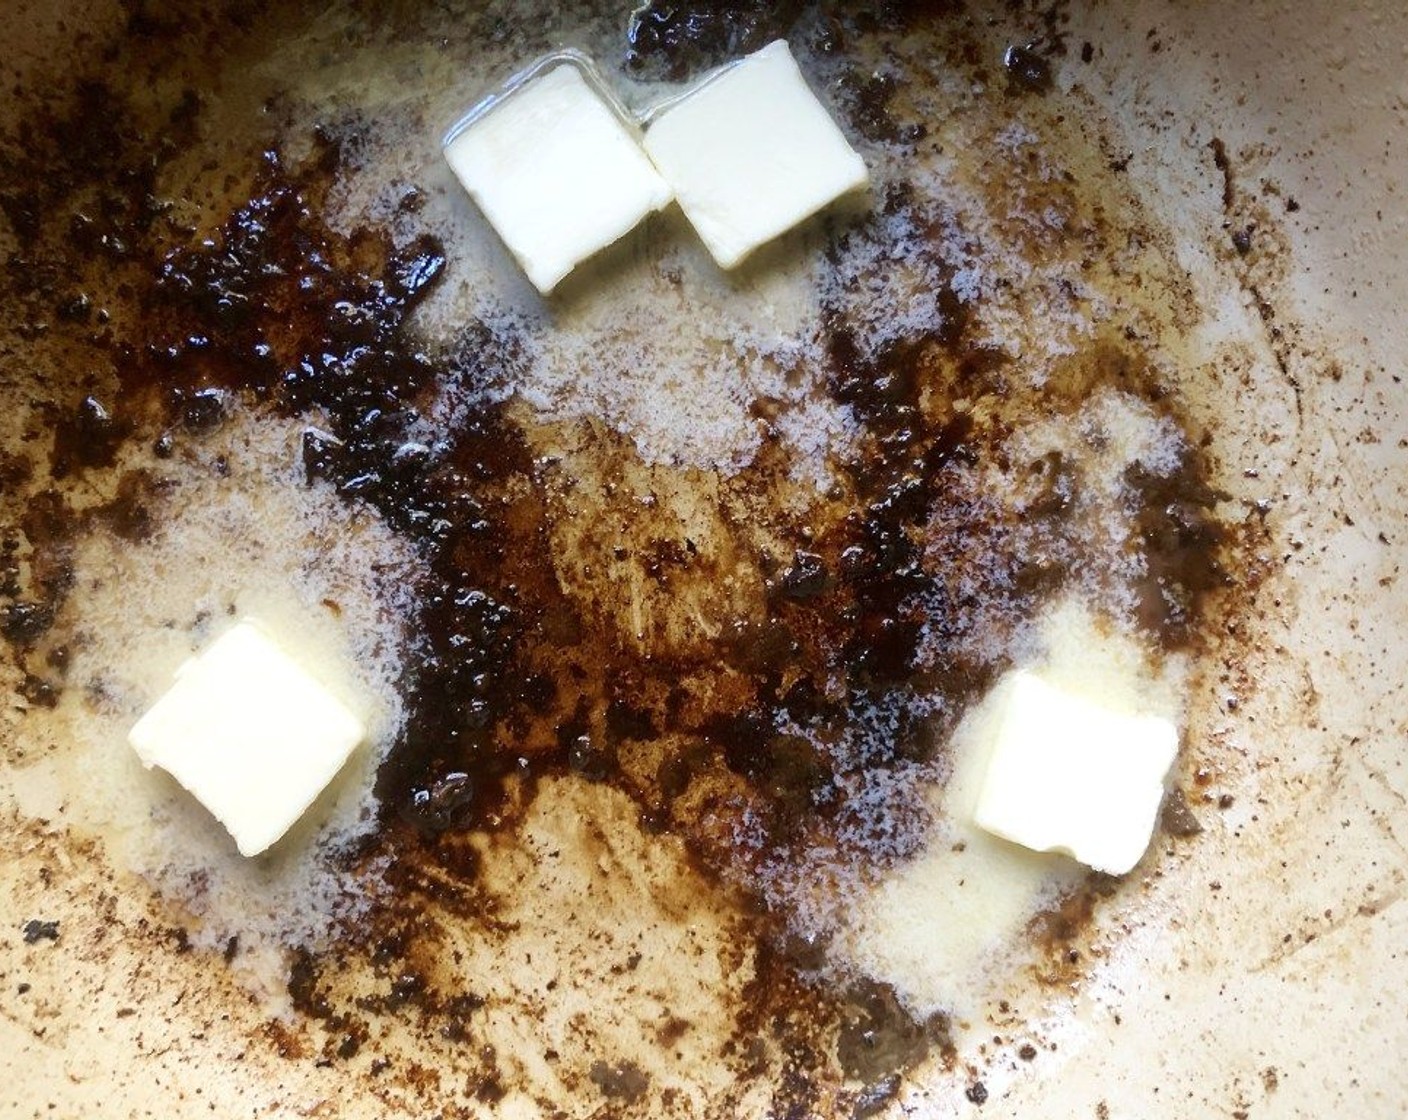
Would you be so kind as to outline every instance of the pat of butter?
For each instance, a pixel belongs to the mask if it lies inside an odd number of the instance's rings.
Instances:
[[[128,739],[145,766],[165,769],[227,828],[244,856],[258,855],[284,835],[327,786],[365,735],[363,723],[248,619],[235,626],[177,671],[175,683],[131,730]]]
[[[1123,875],[1138,863],[1149,843],[1164,792],[1164,780],[1177,754],[1178,733],[1167,718],[1118,712],[1053,685],[1029,671],[1012,673],[975,813],[976,824],[988,831],[1037,852],[1063,852],[1099,871]]]
[[[661,114],[645,133],[644,147],[674,191],[682,209],[721,267],[733,268],[757,248],[805,220],[841,196],[868,184],[868,169],[804,79],[785,41],[776,41],[723,72]]]
[[[451,134],[443,151],[451,168],[537,288],[546,295],[577,265],[622,237],[650,213],[669,204],[672,194],[624,123],[585,79],[575,64],[564,62],[517,87]]]

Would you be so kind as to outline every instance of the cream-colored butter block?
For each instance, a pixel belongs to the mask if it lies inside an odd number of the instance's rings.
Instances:
[[[1175,725],[1163,717],[1123,712],[1104,707],[1085,696],[1056,687],[1032,672],[1016,671],[1004,684],[1006,697],[975,811],[976,824],[988,831],[1037,852],[1063,852],[1097,870],[1112,874],[1125,874],[1136,865],[1149,844],[1164,791],[1164,780],[1177,755],[1178,735]]]
[[[165,769],[227,828],[244,856],[258,855],[282,837],[333,779],[367,732],[361,722],[250,620],[244,620],[179,669],[175,683],[131,730],[128,739],[145,766]]]
[[[645,132],[644,148],[674,191],[682,209],[721,267],[732,268],[762,245],[790,229],[845,194],[863,187],[869,182],[866,165],[805,81],[785,41],[777,41],[729,68],[661,114]]]
[[[451,137],[444,152],[453,171],[537,288],[548,294],[575,266],[630,232],[646,216],[670,203],[672,193],[641,149],[635,136],[572,63],[562,63],[515,89]]]

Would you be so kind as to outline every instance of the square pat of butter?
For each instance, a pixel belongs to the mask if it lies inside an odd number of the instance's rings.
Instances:
[[[575,266],[625,235],[650,213],[668,205],[673,195],[620,117],[571,62],[562,62],[514,89],[450,133],[443,151],[450,167],[537,288],[547,295]]]
[[[987,831],[1038,852],[1063,852],[1099,871],[1123,875],[1138,863],[1149,843],[1164,792],[1164,780],[1176,757],[1178,736],[1176,726],[1166,718],[1111,710],[1084,696],[1059,688],[1033,673],[1019,670],[1010,676],[993,747],[977,803],[975,822]]]
[[[251,621],[245,619],[177,671],[175,683],[131,730],[128,739],[145,766],[165,769],[227,828],[242,855],[255,856],[277,841],[298,820],[338,772],[365,734],[363,723]]]
[[[719,74],[661,114],[645,132],[644,147],[674,191],[682,209],[721,267],[730,269],[763,244],[784,233],[846,193],[867,185],[867,167],[804,79],[785,41],[776,41]]]

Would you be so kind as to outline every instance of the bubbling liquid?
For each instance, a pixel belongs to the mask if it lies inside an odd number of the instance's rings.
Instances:
[[[198,947],[227,949],[256,991],[280,1060],[328,1063],[389,1108],[578,1107],[645,1113],[880,1110],[913,1071],[956,1067],[965,1030],[1032,957],[1027,925],[1043,907],[1076,914],[1119,888],[1050,860],[988,850],[962,819],[986,694],[1005,669],[1099,643],[1140,704],[1172,712],[1212,619],[1229,610],[1245,544],[1219,517],[1220,490],[1181,397],[1197,388],[1178,341],[1195,320],[1162,232],[1106,163],[1078,96],[1008,83],[957,5],[827,13],[704,5],[687,20],[647,7],[627,39],[614,15],[516,7],[515,36],[493,6],[393,20],[354,9],[315,25],[273,13],[231,33],[199,92],[170,79],[139,92],[93,84],[62,110],[40,106],[3,200],[11,224],[7,359],[30,347],[4,384],[4,673],[28,711],[5,738],[16,814],[33,819],[56,807]],[[772,34],[784,34],[873,167],[874,194],[780,241],[734,277],[717,273],[676,215],[657,218],[542,302],[517,275],[421,136],[560,35],[635,78],[676,80]],[[127,758],[121,737],[172,666],[232,611],[266,616],[372,718],[373,743],[272,860],[241,865],[199,811]],[[183,31],[127,47],[195,57]],[[1084,923],[1045,923],[1059,961]],[[980,901],[944,902],[972,878]]]

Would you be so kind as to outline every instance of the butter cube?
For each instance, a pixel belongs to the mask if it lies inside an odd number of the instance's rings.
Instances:
[[[328,785],[366,733],[362,723],[251,621],[245,619],[177,671],[175,683],[131,730],[128,739],[145,766],[165,769],[226,827],[244,856],[258,855],[283,836]]]
[[[1038,852],[1063,852],[1099,871],[1123,875],[1138,863],[1149,843],[1164,792],[1164,780],[1177,755],[1178,735],[1173,723],[1161,717],[1118,712],[1053,685],[1029,671],[1013,673],[975,811],[975,822],[987,831]]]
[[[644,147],[674,191],[683,210],[721,268],[733,268],[757,248],[805,220],[841,196],[868,184],[867,167],[807,84],[784,41],[776,41],[728,69],[662,113],[645,134]]]
[[[578,264],[625,235],[646,216],[670,203],[671,192],[622,120],[585,79],[575,63],[564,62],[528,80],[448,135],[444,151],[450,167],[537,288],[546,295]]]

